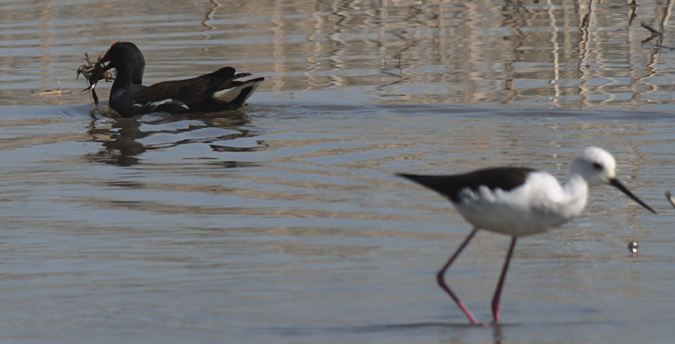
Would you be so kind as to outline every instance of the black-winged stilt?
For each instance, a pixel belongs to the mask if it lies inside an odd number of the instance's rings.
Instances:
[[[616,163],[614,157],[603,149],[596,147],[589,147],[573,160],[566,184],[561,186],[555,177],[548,173],[527,168],[509,167],[490,168],[457,175],[427,175],[397,174],[429,188],[448,198],[466,221],[473,225],[473,230],[437,274],[437,283],[458,305],[472,323],[478,324],[477,320],[446,284],[444,278],[445,273],[480,228],[509,235],[512,237],[501,274],[492,301],[492,310],[495,324],[500,321],[500,298],[509,264],[518,236],[540,233],[556,226],[562,225],[581,213],[586,203],[589,188],[601,184],[609,184],[619,189],[629,197],[653,213],[657,213],[634,195],[615,178]]]

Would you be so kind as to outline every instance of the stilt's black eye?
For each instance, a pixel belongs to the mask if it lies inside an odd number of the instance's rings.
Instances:
[[[598,163],[593,163],[592,166],[595,170],[602,170],[603,168],[602,164]]]

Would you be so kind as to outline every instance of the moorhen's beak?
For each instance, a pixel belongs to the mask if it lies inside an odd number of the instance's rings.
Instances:
[[[101,71],[105,72],[112,68],[111,64],[109,62],[110,62],[110,58],[109,55],[110,51],[108,50],[105,54],[98,62],[100,64],[102,64],[108,61],[108,65],[104,66],[103,70]]]
[[[614,178],[611,178],[609,184],[615,187],[621,191],[633,200],[655,214],[657,214],[657,212],[655,211],[650,207],[638,198],[631,192],[621,183],[620,183],[618,179]]]

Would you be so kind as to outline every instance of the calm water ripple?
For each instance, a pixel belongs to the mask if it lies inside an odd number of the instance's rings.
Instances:
[[[236,1],[80,2],[1,1],[0,97],[0,214],[1,342],[94,342],[381,343],[668,343],[672,341],[672,277],[675,273],[674,211],[662,194],[675,185],[674,87],[675,60],[667,32],[671,3],[640,1],[637,6],[567,0],[558,3],[475,1],[248,2]],[[520,241],[504,295],[501,327],[467,327],[464,317],[435,284],[432,276],[469,229],[446,201],[392,175],[397,172],[455,173],[497,164],[538,167],[564,177],[571,157],[586,145],[602,145],[617,156],[619,177],[660,214],[654,217],[609,187],[594,189],[586,214],[560,229]],[[197,75],[227,64],[267,79],[244,111],[211,115],[154,114],[132,119],[109,119],[105,103],[96,109],[74,75],[86,51],[95,56],[117,40],[135,41],[147,56],[146,83]],[[509,240],[503,236],[481,232],[450,273],[451,283],[480,320],[490,319],[489,300]],[[641,22],[664,31],[665,36],[652,38]],[[632,241],[639,242],[640,254],[634,258],[625,246]],[[106,99],[110,83],[97,86],[100,99]]]

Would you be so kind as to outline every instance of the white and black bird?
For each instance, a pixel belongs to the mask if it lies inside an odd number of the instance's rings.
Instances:
[[[425,175],[403,174],[398,175],[420,184],[448,198],[465,220],[473,226],[473,230],[437,274],[437,282],[458,305],[473,324],[479,323],[468,309],[452,291],[445,282],[444,275],[449,268],[479,229],[483,229],[505,234],[512,237],[501,274],[492,301],[493,321],[498,324],[500,317],[500,297],[511,257],[516,243],[517,237],[545,232],[549,229],[563,224],[580,214],[586,205],[589,188],[604,184],[609,184],[619,189],[629,197],[656,215],[654,210],[635,196],[616,179],[615,169],[616,165],[614,157],[603,149],[596,147],[589,147],[573,160],[566,183],[562,186],[555,177],[549,173],[528,168],[510,167],[489,168],[458,175]]]

